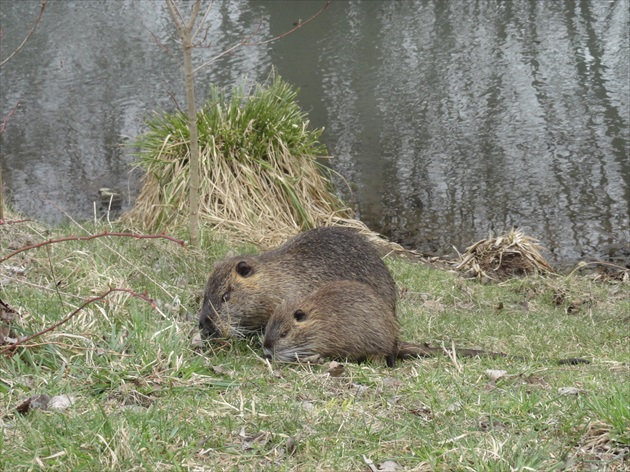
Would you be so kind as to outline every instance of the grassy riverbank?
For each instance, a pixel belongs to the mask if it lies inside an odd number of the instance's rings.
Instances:
[[[59,243],[27,251],[0,263],[0,299],[15,310],[11,334],[22,336],[38,332],[67,316],[85,301],[117,286],[146,294],[155,301],[155,306],[126,292],[116,292],[82,310],[66,324],[30,342],[11,357],[0,355],[0,470],[356,470],[493,470],[589,470],[627,470],[630,444],[630,331],[629,283],[583,277],[532,277],[488,285],[467,279],[454,272],[396,258],[386,260],[402,292],[399,310],[405,340],[508,352],[528,360],[431,358],[406,361],[389,370],[383,363],[346,364],[340,376],[330,376],[328,366],[270,365],[260,357],[259,339],[215,343],[205,350],[191,344],[202,287],[214,261],[231,248],[204,232],[202,250],[185,249],[170,240],[111,237]],[[122,230],[108,226],[50,229],[28,222],[0,227],[0,258],[24,245],[64,236]],[[17,412],[16,407],[35,394],[73,397],[71,406]],[[580,356],[593,361],[588,365],[557,365],[549,359]]]

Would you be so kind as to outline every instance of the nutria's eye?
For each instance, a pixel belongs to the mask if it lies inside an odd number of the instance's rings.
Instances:
[[[239,275],[243,277],[247,277],[251,275],[253,271],[253,268],[248,263],[244,261],[240,261],[237,265],[236,267],[236,271]]]
[[[306,318],[306,314],[301,310],[296,310],[294,313],[294,317],[296,321],[300,322],[304,320]]]
[[[280,333],[280,338],[284,338],[288,335],[288,331],[284,331]]]
[[[225,292],[221,299],[224,303],[228,301],[229,300],[231,295],[231,291],[227,290],[229,291]]]

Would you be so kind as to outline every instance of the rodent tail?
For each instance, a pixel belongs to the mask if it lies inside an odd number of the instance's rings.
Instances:
[[[432,357],[447,354],[447,349],[439,347],[432,347],[427,344],[418,344],[401,341],[399,341],[397,359],[405,359],[423,357]],[[519,356],[513,356],[502,353],[473,349],[461,349],[457,348],[454,353],[460,357],[478,357],[501,358],[508,358],[513,360],[526,361],[526,358]],[[560,365],[571,365],[590,364],[591,361],[581,358],[570,358],[552,361]]]
[[[399,345],[397,359],[405,359],[421,357],[432,357],[445,354],[447,350],[437,347],[432,347],[427,344],[418,344],[401,341],[400,340]],[[455,349],[455,355],[462,357],[489,357],[493,358],[502,357],[507,357],[506,354],[474,349]]]

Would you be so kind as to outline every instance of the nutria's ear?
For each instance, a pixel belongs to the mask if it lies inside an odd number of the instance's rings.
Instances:
[[[252,266],[245,261],[239,261],[236,267],[236,272],[243,277],[247,277],[251,275],[253,271],[253,270]]]
[[[295,311],[293,316],[296,321],[301,322],[305,320],[307,315],[306,314],[305,312],[299,309]]]

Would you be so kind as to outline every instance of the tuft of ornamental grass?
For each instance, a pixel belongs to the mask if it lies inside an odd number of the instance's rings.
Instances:
[[[317,160],[329,157],[319,139],[322,129],[310,129],[307,117],[295,101],[298,91],[275,74],[267,84],[242,85],[233,87],[229,94],[212,85],[209,97],[197,114],[200,154],[200,220],[210,223],[217,231],[265,246],[270,246],[302,230],[335,223],[360,224],[349,220],[352,213],[334,193],[330,180],[326,177],[330,171]],[[138,165],[146,174],[143,188],[132,209],[122,219],[146,231],[167,230],[183,223],[189,214],[188,200],[190,171],[189,160],[189,135],[187,118],[181,110],[171,113],[155,113],[148,121],[148,131],[136,139]]]

